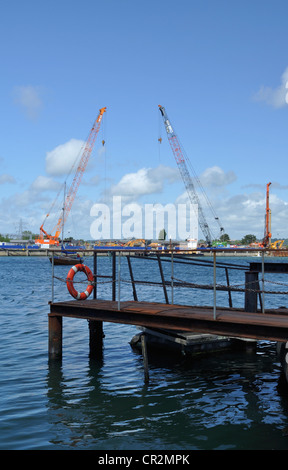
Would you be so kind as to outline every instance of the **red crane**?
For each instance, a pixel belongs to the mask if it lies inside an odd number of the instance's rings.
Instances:
[[[44,235],[48,241],[46,243],[50,245],[59,245],[59,238],[64,224],[67,219],[76,195],[78,188],[92,152],[97,135],[99,131],[103,115],[106,110],[106,107],[99,109],[99,113],[94,123],[87,140],[79,163],[73,180],[65,198],[63,210],[59,218],[55,228],[55,235],[48,234],[43,227],[45,220],[40,228],[40,236],[38,240],[35,240],[35,243],[44,244]],[[49,216],[49,212],[45,219]]]

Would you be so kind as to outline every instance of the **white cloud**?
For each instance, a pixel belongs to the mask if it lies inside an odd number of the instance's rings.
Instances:
[[[51,178],[44,176],[41,175],[36,178],[36,180],[31,184],[30,188],[34,191],[55,191],[59,190],[62,185]]]
[[[210,168],[208,168],[203,172],[200,178],[202,185],[206,187],[211,186],[211,187],[216,186],[218,187],[223,186],[230,184],[236,180],[236,176],[234,172],[233,171],[229,171],[225,173],[220,167],[216,166]]]
[[[287,98],[288,94],[287,83],[288,85],[288,67],[287,67],[281,77],[281,84],[277,88],[273,88],[266,86],[261,86],[258,92],[254,95],[254,99],[258,101],[263,101],[267,104],[275,108],[279,108],[283,107],[288,104]]]
[[[14,183],[16,182],[14,177],[8,174],[1,174],[0,177],[0,184],[10,183]]]
[[[48,175],[55,176],[59,176],[66,175],[70,172],[73,165],[76,165],[77,160],[80,156],[80,153],[85,143],[83,140],[72,139],[66,143],[58,146],[54,149],[46,154],[46,171]]]
[[[223,223],[226,232],[234,239],[240,239],[247,234],[254,234],[258,239],[262,239],[264,235],[266,200],[265,190],[258,191],[230,196],[218,202],[216,211]],[[272,228],[272,237],[283,238],[287,238],[287,229],[284,221],[288,219],[288,203],[274,194],[270,194],[270,201]]]
[[[144,195],[153,194],[162,192],[166,181],[172,183],[179,180],[179,172],[177,168],[173,168],[162,165],[160,165],[156,168],[142,168],[134,173],[129,173],[123,176],[117,185],[112,185],[110,189],[110,194],[113,196],[121,196],[126,198],[126,203],[128,200],[133,201]]]
[[[33,120],[37,118],[42,108],[43,104],[41,96],[41,91],[40,87],[34,86],[15,86],[13,92],[14,90],[14,100],[16,104],[20,106],[20,107],[24,112],[28,118]]]

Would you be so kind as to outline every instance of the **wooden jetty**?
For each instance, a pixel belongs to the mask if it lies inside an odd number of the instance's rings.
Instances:
[[[288,308],[282,308],[271,310],[267,310],[263,313],[247,312],[243,309],[223,308],[217,308],[216,320],[214,316],[213,307],[203,307],[165,304],[161,303],[128,301],[122,302],[119,310],[117,301],[101,300],[94,300],[58,302],[50,304],[49,320],[62,317],[80,318],[92,321],[120,323],[160,329],[214,334],[259,340],[286,341],[288,337]]]
[[[214,280],[210,288],[214,293],[214,304],[210,306],[176,305],[168,302],[167,287],[175,288],[175,280],[172,275],[169,281],[164,279],[160,254],[156,256],[166,303],[142,301],[138,301],[136,289],[136,284],[145,281],[136,281],[133,276],[130,255],[126,253],[132,287],[133,300],[121,301],[120,290],[120,261],[118,265],[118,279],[116,271],[116,252],[112,253],[113,258],[111,278],[112,286],[112,300],[97,299],[97,282],[102,276],[97,273],[97,253],[94,252],[94,279],[95,287],[92,299],[82,300],[56,301],[50,301],[49,326],[49,359],[61,358],[62,354],[62,339],[63,317],[84,319],[89,321],[90,343],[90,356],[101,354],[103,337],[103,322],[135,325],[147,329],[151,329],[199,333],[252,340],[267,340],[279,342],[278,350],[281,354],[282,360],[288,352],[288,308],[284,307],[272,309],[265,309],[264,300],[264,291],[261,292],[259,274],[265,272],[264,251],[261,263],[251,263],[250,270],[245,269],[245,284],[243,289],[230,286],[228,276],[226,286],[220,286],[220,290],[227,290],[229,297],[229,307],[219,307],[216,303],[216,293],[218,288],[216,280],[216,251],[210,250],[214,260],[211,265],[214,272]],[[244,308],[236,308],[232,306],[231,295],[232,291],[242,291],[244,295]],[[267,272],[288,272],[288,263],[267,263]],[[145,380],[148,381],[147,348],[144,333],[142,339],[142,348],[145,370]],[[185,287],[209,289],[209,286],[190,285],[186,280]],[[187,262],[192,260],[179,255],[178,262]],[[170,263],[177,262],[177,258],[170,254]],[[288,380],[287,362],[282,361]],[[118,288],[118,300],[116,296],[116,284]],[[262,308],[258,308],[258,297]],[[223,263],[223,270],[228,267]]]

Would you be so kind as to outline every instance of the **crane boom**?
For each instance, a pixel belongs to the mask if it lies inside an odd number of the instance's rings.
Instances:
[[[58,220],[56,227],[55,235],[54,236],[47,233],[44,229],[42,224],[40,228],[40,232],[46,236],[51,244],[57,244],[64,224],[67,219],[76,195],[79,186],[83,175],[88,163],[90,156],[92,152],[97,135],[99,131],[103,115],[106,110],[106,107],[99,109],[99,113],[93,125],[87,140],[79,163],[73,180],[69,189],[66,196],[64,203],[63,211]]]
[[[196,191],[191,177],[188,170],[185,160],[183,152],[177,136],[173,129],[173,128],[165,110],[166,109],[159,104],[159,109],[161,113],[163,119],[167,134],[168,140],[172,149],[173,153],[186,189],[188,195],[190,200],[193,204],[197,204],[198,208],[198,220],[200,227],[208,245],[211,246],[212,242],[212,238],[211,233],[202,208]]]

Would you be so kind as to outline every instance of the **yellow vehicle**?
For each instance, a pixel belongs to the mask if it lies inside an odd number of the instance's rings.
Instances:
[[[271,243],[270,246],[270,248],[275,249],[281,249],[283,245],[284,241],[285,240],[276,240],[276,241]]]
[[[145,240],[143,239],[134,239],[136,240],[131,240],[124,245],[127,247],[131,247],[138,246],[145,247]]]

